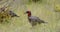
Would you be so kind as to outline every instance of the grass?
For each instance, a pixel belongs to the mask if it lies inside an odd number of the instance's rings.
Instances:
[[[13,6],[12,9],[12,11],[13,9],[15,13],[20,16],[19,18],[17,17],[13,18],[8,25],[7,23],[4,24],[0,24],[0,32],[59,32],[60,27],[59,29],[60,25],[59,26],[60,22],[58,21],[60,21],[60,17],[59,13],[54,11],[54,7],[52,6],[53,4],[52,3],[54,2],[50,2],[53,0],[51,0],[48,5],[48,3],[37,4],[39,3],[26,4],[26,5],[25,7],[23,3],[21,6],[21,2],[20,4],[19,0],[16,0],[12,6]],[[25,10],[29,10],[27,9],[31,10],[33,16],[36,16],[45,21],[49,23],[45,24],[36,25],[33,29],[31,26],[29,22],[28,21],[27,16],[28,15],[24,14]]]

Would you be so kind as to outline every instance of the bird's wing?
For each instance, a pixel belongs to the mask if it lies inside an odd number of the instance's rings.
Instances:
[[[28,18],[32,21],[36,21],[35,22],[41,19],[37,19],[39,18],[35,16],[32,16]]]
[[[30,18],[31,20],[36,22],[43,23],[44,23],[44,21],[40,19],[40,18],[35,16],[31,16]],[[32,19],[33,19],[34,20],[32,20]]]

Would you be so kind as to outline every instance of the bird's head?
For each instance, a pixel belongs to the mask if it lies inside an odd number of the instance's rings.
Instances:
[[[30,16],[31,16],[31,11],[26,11],[25,13],[29,14],[27,15]]]
[[[31,13],[31,11],[26,11],[26,13]]]

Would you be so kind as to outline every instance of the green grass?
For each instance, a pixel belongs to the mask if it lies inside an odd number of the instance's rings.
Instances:
[[[58,32],[60,28],[59,29],[60,25],[59,26],[60,23],[60,21],[59,23],[60,19],[60,16],[58,12],[55,12],[53,8],[55,8],[51,5],[54,5],[52,3],[54,2],[51,2],[52,0],[48,3],[46,3],[43,1],[45,3],[39,4],[38,3],[26,4],[25,7],[23,3],[22,5],[19,0],[15,0],[17,1],[13,3],[15,4],[12,5],[13,9],[11,10],[14,10],[15,13],[21,17],[16,17],[11,20],[10,23],[6,24],[8,23],[2,24],[0,24],[0,32]],[[31,26],[29,22],[28,21],[27,16],[28,15],[24,14],[25,10],[31,10],[33,16],[36,16],[45,21],[49,23],[45,24],[36,25],[33,29]],[[14,7],[13,8],[13,6],[14,6]]]

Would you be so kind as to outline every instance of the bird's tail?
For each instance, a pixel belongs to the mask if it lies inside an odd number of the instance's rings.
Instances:
[[[48,23],[42,20],[38,22],[39,24],[44,23]]]

